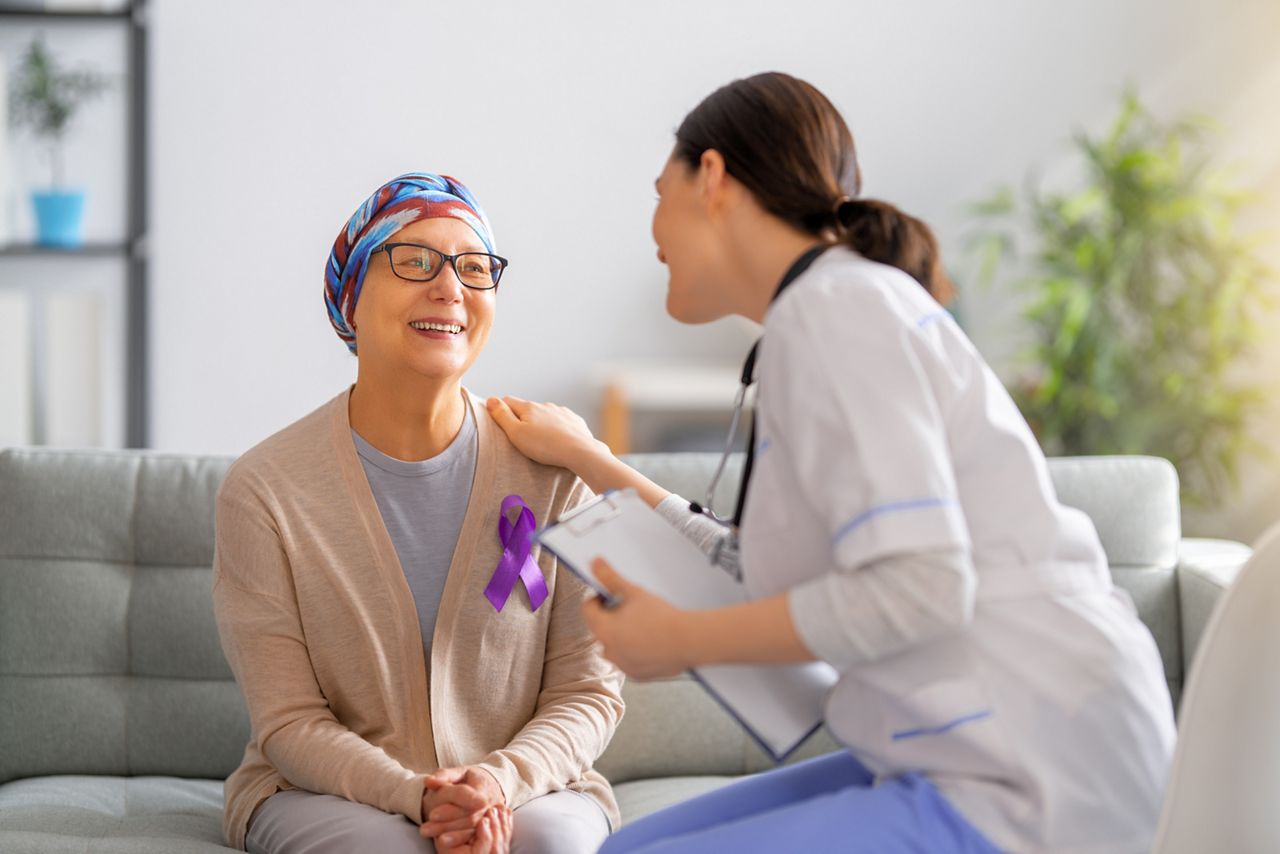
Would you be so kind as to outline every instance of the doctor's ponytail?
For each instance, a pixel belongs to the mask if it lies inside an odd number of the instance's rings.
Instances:
[[[946,303],[955,291],[939,261],[937,241],[926,224],[885,202],[860,199],[861,178],[852,134],[833,104],[813,85],[784,73],[770,72],[734,81],[712,93],[688,114],[676,132],[674,156],[696,171],[705,150],[719,151],[730,175],[743,184],[769,213],[816,238],[846,244],[868,258],[903,270],[922,284],[939,302]]]
[[[941,264],[937,241],[931,229],[922,221],[902,211],[890,203],[872,199],[846,199],[837,203],[833,214],[834,225],[840,241],[869,259],[893,266],[904,271],[920,282],[939,303],[946,305],[954,295],[954,286]]]

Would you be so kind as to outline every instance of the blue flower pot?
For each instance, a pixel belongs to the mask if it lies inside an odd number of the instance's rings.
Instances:
[[[81,230],[85,201],[85,190],[52,190],[48,191],[33,191],[32,196],[37,221],[37,242],[42,245],[76,247],[82,243]]]

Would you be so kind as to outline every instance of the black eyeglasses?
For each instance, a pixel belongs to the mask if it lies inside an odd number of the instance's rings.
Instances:
[[[486,290],[496,288],[503,272],[509,264],[507,259],[493,254],[472,252],[449,255],[423,245],[410,243],[387,243],[379,247],[376,252],[386,252],[395,276],[410,281],[425,282],[434,280],[444,268],[446,262],[452,265],[456,276],[463,285],[471,289]]]

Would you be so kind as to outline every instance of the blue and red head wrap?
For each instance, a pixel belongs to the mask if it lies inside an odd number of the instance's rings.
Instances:
[[[403,174],[381,186],[353,214],[335,240],[325,271],[325,300],[330,322],[351,352],[357,352],[353,318],[371,253],[402,228],[418,220],[439,217],[454,217],[471,226],[490,254],[495,252],[492,233],[488,220],[474,196],[462,183],[448,176],[420,172]]]

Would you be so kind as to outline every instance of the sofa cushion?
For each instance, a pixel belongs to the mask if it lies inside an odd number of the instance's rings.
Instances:
[[[1178,574],[1183,657],[1189,671],[1200,641],[1221,595],[1233,582],[1252,554],[1252,549],[1241,543],[1217,539],[1190,538],[1182,541]]]
[[[211,778],[225,777],[238,765],[249,735],[248,716],[219,644],[210,595],[214,496],[230,460],[133,452],[20,449],[0,452],[0,781],[49,774],[167,774]]]
[[[624,721],[595,767],[615,785],[637,779],[672,776],[709,775],[732,776],[749,772],[747,755],[755,746],[740,726],[727,716],[706,691],[689,677],[683,676],[650,681],[627,680],[623,689],[625,708]]]
[[[649,778],[732,776],[763,771],[775,766],[774,761],[717,703],[705,690],[686,674],[674,677],[649,681],[627,680],[622,691],[626,709],[623,723],[595,767],[615,785]],[[839,745],[823,727],[788,757],[788,764],[840,749]]]
[[[168,854],[172,852],[226,852],[221,835],[224,784],[217,780],[141,777],[46,776],[0,784],[0,827],[5,851],[47,854],[133,854]],[[631,781],[614,787],[625,824],[666,807],[734,782],[735,776],[700,775]]]
[[[119,777],[51,776],[14,781],[0,786],[0,831],[5,851],[47,854],[108,854],[168,854],[172,852],[227,852],[222,840],[223,785],[219,780],[179,779],[168,777]]]
[[[615,795],[618,801],[624,825],[644,816],[734,782],[739,778],[731,776],[681,776],[664,778],[632,781],[614,787]]]
[[[1183,666],[1178,588],[1178,577],[1175,570],[1155,566],[1141,567],[1113,566],[1111,570],[1114,583],[1129,595],[1140,618],[1151,632],[1159,648],[1166,679],[1175,702],[1178,698],[1182,682]]]

